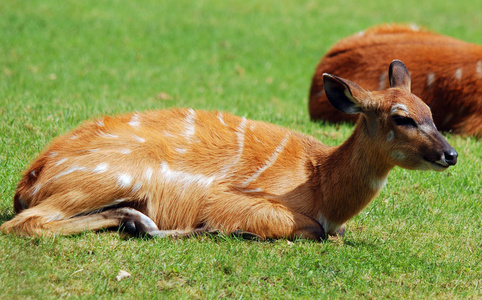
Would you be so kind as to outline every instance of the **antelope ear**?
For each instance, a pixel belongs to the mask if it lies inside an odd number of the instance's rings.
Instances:
[[[327,97],[330,102],[335,108],[348,114],[354,114],[364,112],[360,104],[367,92],[362,88],[354,83],[349,81],[330,74],[324,73],[323,75],[324,89]]]
[[[409,92],[411,91],[411,78],[409,73],[406,67],[402,61],[396,59],[394,60],[393,60],[389,67],[389,75],[390,87],[392,88],[394,87],[403,89]]]

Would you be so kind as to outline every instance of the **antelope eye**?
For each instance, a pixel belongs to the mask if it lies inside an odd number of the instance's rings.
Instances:
[[[392,117],[396,125],[400,126],[411,127],[417,127],[417,125],[415,121],[412,118],[403,116],[396,115]]]

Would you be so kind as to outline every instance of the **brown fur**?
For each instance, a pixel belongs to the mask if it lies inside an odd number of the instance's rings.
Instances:
[[[187,235],[204,231],[221,231],[227,233],[243,231],[265,238],[298,237],[321,239],[342,229],[344,223],[363,209],[381,189],[390,169],[397,165],[411,169],[429,169],[442,170],[456,162],[452,158],[450,164],[442,161],[445,152],[453,150],[435,129],[428,108],[404,86],[409,79],[406,70],[394,68],[395,85],[386,91],[370,93],[353,83],[338,78],[327,76],[335,91],[346,90],[341,96],[333,95],[333,103],[343,102],[344,107],[351,105],[362,113],[353,135],[340,147],[328,147],[310,137],[267,123],[249,120],[224,113],[179,109],[122,115],[117,117],[106,117],[86,123],[73,131],[56,139],[28,168],[17,187],[14,203],[17,216],[0,227],[2,232],[22,235],[61,234],[73,234],[81,231],[123,226],[132,234],[144,233],[155,237]],[[421,127],[417,130],[396,125],[391,121],[394,105],[404,105],[411,116]]]
[[[330,122],[355,121],[357,116],[343,114],[332,107],[323,91],[322,73],[330,73],[351,80],[370,90],[383,90],[389,86],[388,77],[386,73],[386,66],[394,59],[401,59],[407,66],[413,79],[412,92],[426,102],[431,108],[435,124],[439,130],[482,137],[482,98],[481,94],[482,80],[482,46],[461,41],[450,37],[404,25],[383,25],[367,29],[366,31],[341,40],[328,51],[317,66],[313,77],[310,91],[309,108],[310,115],[313,120],[325,120]]]

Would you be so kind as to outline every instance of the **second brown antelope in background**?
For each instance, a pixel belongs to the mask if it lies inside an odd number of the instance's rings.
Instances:
[[[385,25],[371,28],[362,32],[341,40],[328,51],[317,66],[312,82],[309,99],[309,109],[311,118],[315,120],[325,120],[330,122],[355,121],[357,117],[344,114],[334,109],[329,102],[323,91],[323,73],[330,73],[353,81],[370,90],[385,90],[389,84],[385,70],[385,66],[394,59],[400,59],[407,65],[413,82],[412,92],[426,102],[431,108],[434,121],[439,130],[482,137],[482,46],[465,42],[446,36],[413,27],[401,25]]]
[[[353,133],[340,147],[328,147],[310,137],[273,125],[217,112],[196,111],[188,109],[129,114],[116,117],[106,117],[87,123],[54,141],[29,167],[17,187],[14,204],[17,215],[0,227],[2,232],[22,235],[73,234],[83,231],[123,226],[128,232],[156,237],[183,236],[205,231],[231,233],[240,231],[266,238],[294,238],[325,239],[327,234],[341,233],[345,222],[360,212],[373,199],[386,183],[389,171],[395,166],[411,169],[443,171],[457,162],[457,153],[434,127],[429,108],[418,98],[410,93],[410,76],[402,62],[394,60],[389,69],[390,89],[371,93],[352,82],[327,74],[322,77],[328,98],[337,109],[349,114],[362,114]]]

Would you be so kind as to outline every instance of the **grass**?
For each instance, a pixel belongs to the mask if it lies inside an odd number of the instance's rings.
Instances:
[[[385,22],[414,23],[467,41],[482,44],[480,11],[482,4],[467,0],[453,1],[352,1],[186,1],[22,1],[4,0],[0,7],[0,223],[13,217],[12,196],[22,171],[53,138],[75,127],[84,120],[100,115],[178,106],[221,110],[282,125],[314,136],[329,144],[339,144],[350,135],[351,126],[322,125],[308,121],[307,94],[314,67],[325,51],[337,40],[372,25]],[[481,202],[482,143],[474,139],[448,135],[447,139],[460,153],[460,163],[445,173],[412,172],[397,168],[390,174],[387,186],[368,208],[349,222],[346,236],[321,243],[302,241],[251,242],[229,237],[209,237],[155,240],[127,239],[115,233],[85,233],[74,237],[28,238],[0,235],[0,298],[264,298],[482,298],[482,215]],[[120,269],[128,271],[132,276],[119,282],[115,278]]]

